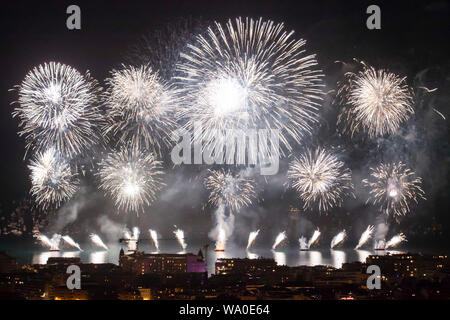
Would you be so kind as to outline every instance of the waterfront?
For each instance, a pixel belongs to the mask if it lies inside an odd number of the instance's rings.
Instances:
[[[313,248],[309,251],[301,251],[297,248],[291,247],[283,247],[274,251],[269,248],[260,248],[258,247],[247,250],[241,247],[228,246],[226,251],[222,252],[215,252],[210,246],[206,254],[202,243],[189,244],[184,252],[196,253],[201,249],[207,260],[208,268],[208,274],[214,273],[214,269],[215,261],[219,258],[245,258],[256,259],[260,257],[269,258],[273,258],[279,265],[296,266],[307,265],[305,266],[328,265],[338,268],[342,267],[342,263],[359,261],[364,263],[368,256],[373,254],[382,255],[405,252],[424,253],[431,253],[416,248],[400,247],[394,250],[378,251],[367,249],[355,250],[351,248],[344,247],[333,250],[323,247]],[[79,257],[83,263],[109,263],[118,264],[120,248],[124,248],[125,253],[127,253],[127,247],[119,243],[107,243],[108,250],[94,247],[91,243],[79,243],[83,251],[75,250],[71,248],[62,247],[60,251],[54,252],[45,248],[41,248],[35,244],[28,242],[18,242],[2,241],[0,244],[0,251],[4,251],[17,258],[20,264],[46,264],[49,257]],[[161,242],[160,253],[183,253],[179,245],[173,241]],[[156,252],[154,247],[150,242],[144,241],[139,244],[139,250],[148,253]]]

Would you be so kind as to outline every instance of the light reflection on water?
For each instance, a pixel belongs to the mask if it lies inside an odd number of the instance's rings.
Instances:
[[[397,253],[401,251],[384,251],[341,249],[334,250],[327,248],[308,251],[301,251],[296,248],[285,248],[274,251],[269,248],[253,248],[249,249],[229,246],[224,252],[216,252],[210,248],[206,254],[209,274],[214,273],[214,266],[216,259],[225,258],[247,258],[251,259],[264,258],[272,258],[280,265],[296,266],[303,265],[309,266],[322,265],[328,265],[339,268],[343,265],[341,263],[359,261],[364,263],[368,255],[375,254],[383,255],[388,253]],[[111,263],[118,264],[119,256],[119,252],[122,247],[120,243],[107,243],[109,250],[93,247],[90,243],[80,244],[84,251],[62,250],[58,252],[52,252],[48,251],[44,248],[32,249],[27,249],[23,246],[5,246],[3,242],[0,249],[6,250],[13,256],[17,257],[20,263],[46,264],[49,257],[79,257],[83,263]],[[187,250],[180,252],[180,246],[176,244],[167,244],[161,248],[160,253],[196,253],[201,249],[205,255],[202,245],[188,244]],[[155,249],[153,245],[145,243],[139,244],[139,250],[150,253],[155,253]],[[124,248],[125,253],[127,253],[125,246]]]

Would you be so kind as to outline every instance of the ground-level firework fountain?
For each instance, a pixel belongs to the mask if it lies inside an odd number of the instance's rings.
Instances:
[[[139,238],[140,231],[139,230],[137,227],[134,227],[132,233],[130,233],[130,231],[126,229],[124,232],[124,240],[127,244],[129,253],[130,252],[136,252],[137,250],[137,246]]]
[[[155,230],[149,229],[149,232],[152,240],[156,249],[156,251],[160,252],[159,251],[159,244],[158,240],[157,233]]]
[[[300,248],[301,251],[308,251],[312,245],[316,243],[318,240],[321,234],[321,233],[318,228],[317,230],[315,230],[312,236],[308,242],[307,238],[302,236],[299,240]]]
[[[286,239],[286,232],[284,231],[278,234],[272,247],[272,250],[275,250],[279,245],[280,244]]]
[[[374,230],[374,226],[370,225],[366,229],[361,236],[359,241],[355,249],[359,249],[360,248],[365,244],[366,244],[369,239],[370,239],[372,235]]]
[[[79,244],[74,241],[70,236],[66,235],[61,237],[63,238],[62,239],[71,246],[78,249],[78,250],[83,251],[79,245]]]
[[[344,230],[339,233],[332,239],[330,247],[331,247],[331,249],[335,248],[336,246],[341,245],[344,241],[346,237],[346,231]]]
[[[62,236],[58,234],[54,234],[50,240],[47,236],[40,234],[35,235],[35,237],[42,242],[42,244],[50,248],[50,251],[57,251],[61,250],[59,248],[61,237]]]
[[[258,230],[251,232],[250,231],[247,247],[248,250],[251,247],[259,233],[260,230],[258,228]]]
[[[100,237],[99,235],[95,234],[90,234],[90,238],[91,240],[96,246],[101,247],[107,250],[108,250],[108,248],[104,243]]]
[[[175,226],[175,228],[178,228],[174,231],[175,237],[176,235],[177,240],[182,248],[182,252],[183,250],[184,252],[187,247],[187,244],[185,243],[184,236],[184,231],[180,229]]]
[[[401,243],[402,242],[407,241],[406,238],[406,236],[402,233],[401,233],[392,237],[386,244],[386,249],[395,247]]]
[[[406,237],[403,233],[399,233],[391,238],[390,240],[386,242],[385,239],[377,240],[375,244],[374,250],[384,250],[395,247],[401,243],[402,242],[407,241]]]

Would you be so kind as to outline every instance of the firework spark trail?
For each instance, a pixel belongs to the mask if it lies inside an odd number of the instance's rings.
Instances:
[[[401,243],[402,242],[407,241],[406,236],[402,233],[399,234],[394,236],[387,242],[385,247],[386,249],[390,248],[395,247]]]
[[[250,232],[248,240],[247,249],[249,249],[252,245],[258,235],[260,231],[259,228],[258,230]]]
[[[83,251],[79,245],[79,244],[74,241],[70,236],[66,235],[61,237],[63,238],[62,239],[71,246],[78,249],[78,250]]]
[[[272,247],[272,250],[275,250],[279,245],[281,243],[286,239],[286,232],[284,231],[278,234]]]
[[[30,176],[32,186],[30,192],[35,198],[38,204],[45,209],[52,205],[59,206],[62,202],[71,199],[78,189],[79,181],[75,174],[73,173],[69,163],[64,160],[53,147],[43,152],[38,152],[28,166],[31,172]]]
[[[157,252],[158,250],[159,252],[159,244],[158,240],[157,233],[155,230],[149,229],[149,232],[152,240],[155,246]]]
[[[324,212],[334,207],[342,205],[343,199],[346,195],[352,194],[351,172],[339,158],[333,152],[320,148],[313,150],[308,150],[290,163],[287,175],[290,184],[304,203],[304,209],[312,209],[316,207],[320,211]]]
[[[124,148],[117,152],[109,154],[100,164],[100,169],[98,174],[101,180],[101,188],[114,198],[115,202],[119,209],[138,212],[143,210],[143,205],[150,205],[156,198],[156,194],[160,189],[163,184],[161,178],[163,172],[161,169],[161,162],[156,160],[155,156],[151,153],[147,153],[134,149],[126,149]]]
[[[101,247],[107,250],[108,250],[108,247],[107,247],[99,236],[100,235],[94,234],[90,234],[90,238],[93,243],[97,246]]]
[[[216,242],[215,246],[215,250],[218,251],[224,251],[226,246],[227,237],[226,232],[222,226],[224,224],[219,224],[217,233],[218,233]]]
[[[47,236],[40,234],[35,235],[35,236],[41,243],[50,248],[50,250],[54,251],[59,250],[60,241],[61,239],[61,235],[57,234],[54,234],[50,240]]]
[[[356,132],[363,131],[367,133],[369,137],[381,136],[395,133],[401,124],[407,120],[414,111],[411,106],[413,102],[412,94],[406,83],[405,78],[401,78],[394,74],[383,70],[377,70],[362,63],[363,69],[357,73],[347,73],[347,81],[340,85],[338,96],[342,106],[341,112],[338,117],[338,125],[342,126],[344,132],[348,132],[353,136]]]
[[[194,139],[204,141],[208,144],[216,144],[214,130],[239,129],[246,130],[251,128],[270,129],[279,129],[281,145],[288,151],[292,150],[289,139],[299,143],[304,134],[312,131],[313,124],[318,121],[318,109],[322,98],[323,76],[321,71],[314,68],[318,64],[314,55],[305,55],[305,40],[295,40],[292,32],[286,32],[283,25],[268,21],[237,18],[234,22],[230,19],[224,28],[219,22],[207,29],[207,36],[198,35],[196,42],[188,46],[188,52],[181,54],[181,62],[177,68],[180,75],[176,77],[179,83],[182,108],[179,117],[185,119],[187,131],[193,128],[195,123],[200,122],[203,129]],[[243,154],[237,154],[236,158],[243,158]]]
[[[369,225],[365,231],[363,232],[355,249],[359,249],[360,248],[365,244],[367,243],[367,242],[371,237],[374,231],[374,227],[375,226]]]
[[[22,129],[18,134],[26,137],[27,149],[32,149],[36,151],[42,151],[54,146],[59,153],[71,157],[89,150],[101,141],[99,127],[103,121],[101,113],[96,105],[98,88],[97,82],[90,77],[89,73],[83,75],[70,66],[53,62],[37,66],[28,73],[18,88],[19,97],[18,101],[19,105],[13,112],[13,116],[20,119],[19,125]]]
[[[111,134],[118,139],[117,143],[123,145],[125,144],[139,150],[145,149],[150,150],[157,154],[161,154],[161,149],[170,145],[171,141],[170,135],[176,128],[173,113],[175,102],[175,90],[160,79],[159,75],[148,66],[135,67],[131,66],[122,66],[123,69],[111,71],[111,78],[106,80],[108,87],[104,95],[105,104],[107,111],[107,119],[106,124],[103,128],[103,135]]]
[[[254,181],[241,175],[233,175],[230,171],[220,170],[209,170],[209,175],[204,181],[206,189],[210,192],[209,197],[209,203],[218,208],[214,211],[216,222],[216,226],[209,234],[211,238],[217,241],[216,246],[216,250],[224,250],[226,241],[233,231],[234,227],[234,213],[238,211],[242,208],[250,205],[256,197],[256,193]],[[226,215],[226,208],[229,208],[229,216]]]
[[[343,243],[346,237],[346,232],[347,231],[343,230],[334,237],[333,238],[330,245],[331,249],[332,249],[339,245]]]
[[[308,242],[308,249],[314,244],[317,242],[321,234],[322,233],[318,230],[320,229],[316,229],[313,234],[309,241]]]
[[[370,196],[367,201],[379,206],[380,210],[386,214],[401,215],[406,215],[410,210],[411,203],[418,203],[418,199],[425,199],[425,194],[421,187],[421,178],[416,176],[414,172],[408,168],[401,162],[396,163],[382,164],[375,168],[370,168],[371,172],[369,178],[362,181],[364,186],[370,188],[369,192]]]
[[[182,249],[184,252],[187,247],[187,244],[185,243],[184,236],[184,231],[180,229],[175,226],[176,230],[174,231],[175,237],[176,235],[177,240],[182,248]]]

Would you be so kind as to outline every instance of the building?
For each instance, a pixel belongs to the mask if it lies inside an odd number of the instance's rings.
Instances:
[[[18,265],[16,259],[10,256],[3,252],[0,252],[0,273],[10,273],[15,271],[18,269]]]
[[[239,258],[231,258],[225,259],[217,259],[215,266],[215,274],[218,275],[220,274],[223,275],[231,273],[252,273],[254,274],[259,273],[263,273],[271,271],[275,271],[277,264],[274,259],[269,259],[261,258],[257,259]]]
[[[191,253],[183,254],[147,254],[143,252],[136,252],[131,254],[125,255],[122,249],[119,258],[119,264],[122,269],[129,272],[142,275],[156,273],[170,274],[185,273],[206,273],[207,269],[206,266],[206,262],[200,249],[197,255]]]
[[[399,278],[408,277],[420,278],[429,277],[434,274],[443,273],[450,273],[450,261],[447,255],[427,255],[407,253],[403,254],[388,254],[383,256],[375,255],[370,255],[366,260],[366,265],[376,265],[380,267],[382,276],[387,277]]]

